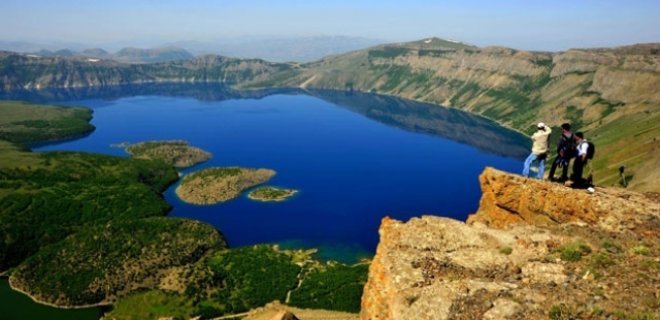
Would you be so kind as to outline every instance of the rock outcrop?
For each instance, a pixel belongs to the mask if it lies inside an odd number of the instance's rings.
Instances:
[[[379,232],[381,239],[372,263],[362,299],[361,319],[397,319],[540,319],[599,318],[624,314],[632,316],[657,316],[660,280],[657,270],[660,262],[660,202],[657,196],[598,188],[594,194],[536,180],[531,180],[487,168],[480,179],[484,193],[479,211],[465,223],[447,218],[428,216],[412,219],[405,223],[388,218],[383,219]]]
[[[523,222],[534,225],[555,225],[564,223],[580,221],[591,224],[596,224],[601,228],[612,231],[619,231],[629,225],[640,224],[649,210],[658,212],[660,205],[657,201],[649,203],[651,199],[647,195],[635,192],[630,192],[622,189],[604,188],[596,188],[596,192],[590,193],[585,190],[575,190],[559,184],[549,183],[535,179],[528,179],[518,175],[506,174],[493,168],[486,168],[479,178],[482,194],[479,210],[468,218],[467,223],[472,224],[479,222],[495,228],[502,228],[508,225]]]
[[[243,319],[246,320],[294,320],[298,319],[305,320],[355,320],[359,319],[357,314],[335,311],[311,309],[305,309],[297,308],[285,305],[277,301],[275,301],[260,308],[254,309],[248,312]]]

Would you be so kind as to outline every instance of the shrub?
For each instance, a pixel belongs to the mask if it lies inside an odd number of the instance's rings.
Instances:
[[[564,246],[560,248],[560,258],[565,261],[575,262],[581,260],[582,256],[590,254],[592,250],[589,246],[581,242],[577,242]]]
[[[506,246],[501,248],[500,248],[499,252],[502,254],[506,255],[510,255],[512,252],[512,248],[510,246]]]

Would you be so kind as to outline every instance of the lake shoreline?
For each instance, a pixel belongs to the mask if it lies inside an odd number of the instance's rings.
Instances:
[[[12,278],[7,276],[9,287],[14,291],[22,294],[28,297],[36,303],[47,306],[60,309],[67,309],[71,310],[78,309],[83,309],[101,307],[107,307],[112,306],[112,303],[104,302],[98,303],[78,306],[68,305],[59,305],[43,301],[31,294],[21,289],[16,287],[12,282]]]

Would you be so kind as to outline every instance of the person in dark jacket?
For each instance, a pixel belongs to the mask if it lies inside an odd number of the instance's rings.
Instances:
[[[568,171],[569,163],[571,159],[574,155],[575,143],[575,137],[570,130],[571,129],[570,124],[566,123],[561,125],[561,129],[562,133],[558,142],[557,147],[557,156],[553,162],[549,174],[548,179],[551,181],[557,181],[554,176],[557,167],[560,166],[562,167],[562,174],[558,181],[563,182],[568,179]]]

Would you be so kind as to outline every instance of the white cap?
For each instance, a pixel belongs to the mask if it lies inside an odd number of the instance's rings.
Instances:
[[[544,128],[545,126],[546,125],[542,122],[540,122],[537,124],[537,128]]]

